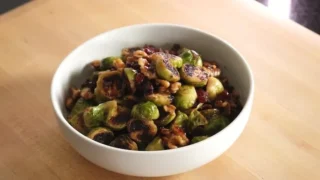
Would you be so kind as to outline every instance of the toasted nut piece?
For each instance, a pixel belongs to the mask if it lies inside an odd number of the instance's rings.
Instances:
[[[134,50],[133,56],[138,58],[147,57],[148,56],[146,52],[142,50],[136,50],[135,52]]]
[[[65,102],[65,105],[67,109],[71,110],[74,104],[74,102],[72,98],[70,97],[68,97]]]
[[[174,94],[180,89],[181,85],[181,83],[179,82],[174,82],[176,83],[172,83],[170,86],[170,92]]]
[[[96,60],[94,61],[93,62],[92,60],[91,65],[95,70],[99,70],[100,69],[101,61],[100,60]]]
[[[174,113],[176,109],[176,107],[170,104],[171,105],[165,105],[164,108],[165,112]]]
[[[80,90],[76,88],[70,88],[70,97],[75,100],[78,99],[80,94]]]
[[[80,95],[82,98],[88,100],[93,98],[94,96],[93,92],[91,92],[90,88],[86,87],[82,89]]]
[[[166,80],[158,79],[156,79],[156,82],[162,86],[166,88],[169,88],[170,84],[170,82]]]

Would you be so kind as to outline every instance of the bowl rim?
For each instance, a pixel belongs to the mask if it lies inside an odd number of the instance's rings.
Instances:
[[[109,151],[115,151],[132,154],[149,155],[178,153],[182,151],[186,151],[189,149],[194,149],[198,147],[203,143],[211,139],[215,138],[235,125],[234,121],[239,121],[239,117],[243,114],[245,109],[250,110],[250,105],[253,100],[254,92],[254,80],[252,71],[248,63],[242,54],[241,54],[228,42],[211,33],[192,27],[178,24],[164,23],[144,23],[142,24],[138,24],[130,25],[122,27],[115,28],[108,31],[103,32],[83,42],[74,49],[61,61],[56,70],[51,81],[50,94],[53,108],[58,120],[62,122],[62,124],[66,126],[68,130],[75,134],[93,146],[97,146]],[[106,34],[116,31],[134,28],[141,28],[156,27],[164,27],[185,29],[196,33],[203,34],[212,38],[227,46],[229,48],[240,58],[243,63],[245,68],[249,75],[249,93],[247,98],[244,103],[243,108],[236,118],[226,127],[217,133],[200,142],[175,149],[154,151],[137,151],[122,149],[114,147],[99,143],[93,140],[88,138],[76,130],[71,126],[63,115],[58,103],[57,97],[54,93],[56,84],[59,83],[57,77],[61,69],[70,57],[75,54],[82,49],[85,45],[97,40]]]

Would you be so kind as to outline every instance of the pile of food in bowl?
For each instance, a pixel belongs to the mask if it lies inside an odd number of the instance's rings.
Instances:
[[[230,124],[243,109],[239,99],[239,95],[229,83],[216,62],[203,60],[200,54],[193,50],[174,44],[171,49],[163,49],[148,45],[141,47],[127,48],[123,49],[120,56],[107,57],[101,60],[95,60],[91,64],[93,71],[92,75],[86,79],[80,88],[72,87],[65,103],[68,113],[67,120],[72,127],[89,138],[103,144],[123,149],[149,151],[173,149],[199,142],[217,133]]]

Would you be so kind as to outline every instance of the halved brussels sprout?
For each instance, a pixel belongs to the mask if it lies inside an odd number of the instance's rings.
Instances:
[[[191,111],[188,122],[188,131],[191,132],[196,128],[199,126],[203,126],[208,124],[208,121],[203,114],[201,114],[198,110],[194,109],[195,110]]]
[[[130,108],[131,108],[140,101],[139,100],[137,97],[136,97],[132,95],[126,95],[128,96],[124,96],[122,99],[118,99],[117,102],[119,105],[124,106]]]
[[[85,109],[93,105],[92,101],[86,100],[82,99],[84,98],[79,98],[73,107],[68,117],[71,117],[69,118],[73,117],[73,116],[83,112]]]
[[[130,118],[130,110],[128,108],[120,106],[117,106],[117,115],[113,117],[108,120],[106,120],[106,125],[112,129],[117,131],[125,128],[126,126],[126,124]]]
[[[175,106],[179,109],[185,110],[191,108],[194,104],[195,103],[197,98],[197,94],[194,86],[187,85],[182,85],[178,91],[175,96],[174,101]]]
[[[104,104],[100,104],[100,105],[93,107],[89,107],[84,110],[83,115],[84,123],[87,128],[92,128],[97,127],[101,125],[105,117],[104,116],[105,111],[104,110]]]
[[[107,100],[112,100],[122,96],[122,88],[121,73],[118,71],[102,71],[104,72],[99,72],[99,76],[97,81],[97,85],[94,91],[96,98],[97,102],[103,102]]]
[[[148,100],[151,101],[158,106],[168,105],[172,103],[173,97],[172,95],[165,93],[152,93],[154,94],[150,94],[144,97]]]
[[[222,84],[219,79],[218,79],[214,77],[209,77],[208,80],[207,87],[206,85],[206,90],[208,94],[208,98],[211,100],[214,100],[218,94],[222,93],[224,90],[224,88]]]
[[[130,137],[126,134],[121,134],[123,135],[120,135],[113,140],[109,145],[115,147],[123,149],[134,150],[138,150],[138,146],[137,146],[136,142],[129,138]]]
[[[159,126],[164,126],[168,125],[171,121],[173,121],[176,115],[175,111],[176,107],[172,105],[165,105],[164,107],[163,105],[163,109],[162,111],[161,109],[160,116],[157,120],[153,121]]]
[[[157,132],[157,127],[154,123],[153,121],[131,119],[127,124],[127,129],[129,133],[130,138],[137,142],[143,142],[141,143],[149,142],[153,139]]]
[[[108,144],[114,139],[114,135],[112,131],[109,129],[101,127],[98,127],[93,129],[88,133],[87,137],[88,137],[93,140],[103,144]]]
[[[208,120],[212,118],[220,113],[218,109],[207,109],[199,111],[202,113],[200,114],[202,114],[207,118],[205,119],[209,119]]]
[[[151,59],[155,62],[156,62],[156,71],[158,76],[163,79],[167,80],[171,82],[175,82],[180,80],[180,76],[178,71],[172,64],[170,60],[171,56],[172,55],[161,52],[158,52],[151,55]]]
[[[180,70],[181,78],[185,83],[192,85],[196,87],[201,87],[206,85],[208,80],[208,76],[206,72],[200,67],[195,66],[190,64],[184,64]]]
[[[88,130],[85,126],[84,123],[83,117],[82,115],[84,114],[80,113],[78,114],[77,114],[68,119],[69,124],[78,131],[83,134],[86,134]]]
[[[182,48],[180,51],[180,55],[179,55],[182,59],[183,60],[183,64],[190,64],[196,66],[202,67],[202,61],[201,57],[196,51],[185,48]]]
[[[170,54],[167,56],[169,56],[169,60],[171,63],[173,67],[177,68],[181,68],[181,67],[183,63],[183,61],[181,57]]]
[[[196,136],[192,138],[191,143],[192,144],[202,141],[208,138],[208,136]]]
[[[210,119],[208,124],[204,126],[204,133],[207,135],[213,135],[225,128],[230,122],[228,118],[222,115],[216,115],[214,116]]]
[[[135,77],[137,73],[136,70],[135,70],[132,68],[124,68],[124,73],[128,81],[130,88],[130,92],[133,93],[136,91],[135,82]]]
[[[145,150],[147,151],[151,151],[164,150],[164,148],[162,140],[158,135],[157,137],[156,137],[152,140],[153,141],[149,143]]]
[[[136,119],[145,120],[151,120],[158,119],[160,114],[159,115],[159,111],[157,107],[153,102],[148,101],[146,102],[134,105],[131,112],[131,116]]]
[[[110,57],[104,58],[101,62],[100,69],[103,70],[107,70],[113,68],[120,69],[125,67],[125,65],[121,58],[119,57],[112,56]]]
[[[187,114],[184,113],[178,110],[175,118],[171,126],[171,129],[173,126],[185,128],[187,124],[188,118]]]

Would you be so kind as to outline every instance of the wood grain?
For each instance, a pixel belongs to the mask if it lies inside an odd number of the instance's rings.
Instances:
[[[256,88],[253,110],[248,124],[238,141],[222,156],[202,167],[184,174],[156,179],[176,180],[203,179],[320,179],[320,122],[318,117],[320,108],[320,37],[314,33],[289,20],[279,19],[273,16],[262,6],[252,1],[212,0],[195,1],[175,0],[162,0],[154,1],[138,0],[134,1],[126,0],[111,1],[85,0],[80,1],[74,0],[37,0],[29,3],[0,17],[0,107],[2,115],[0,119],[0,179],[113,179],[117,180],[128,179],[147,179],[116,174],[97,167],[77,154],[65,140],[60,133],[53,113],[49,96],[50,85],[53,74],[58,65],[67,54],[78,45],[95,35],[114,28],[139,23],[159,22],[174,23],[195,27],[219,36],[233,44],[247,59],[254,72]]]

